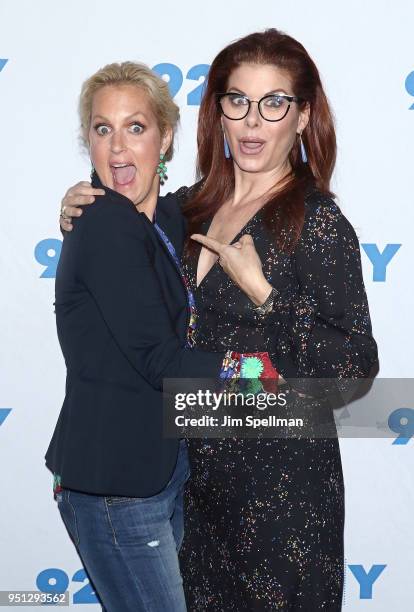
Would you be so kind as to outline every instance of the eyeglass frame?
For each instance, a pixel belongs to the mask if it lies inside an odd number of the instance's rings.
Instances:
[[[284,119],[288,113],[292,103],[293,102],[300,104],[306,101],[305,99],[300,97],[286,94],[268,94],[259,99],[258,101],[252,100],[247,96],[243,94],[239,94],[238,92],[228,92],[224,93],[216,93],[217,103],[221,112],[224,116],[230,120],[238,121],[246,118],[250,111],[251,103],[254,102],[258,104],[258,110],[261,117],[265,120],[271,122],[278,122]],[[285,113],[280,119],[268,119],[264,117],[261,111],[260,104],[264,99],[273,97],[275,96],[280,97],[288,101],[289,104]],[[248,107],[247,111],[245,115],[239,118],[234,118],[230,117],[224,113],[221,103],[222,98],[231,95],[239,95],[239,97],[244,98],[248,103]]]

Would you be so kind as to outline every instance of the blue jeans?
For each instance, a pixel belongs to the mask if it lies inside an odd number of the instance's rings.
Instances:
[[[58,507],[64,523],[88,574],[92,585],[104,609],[110,612],[186,612],[186,607],[177,553],[181,545],[184,533],[183,504],[183,490],[190,473],[186,443],[181,440],[177,462],[172,478],[164,489],[158,494],[149,498],[123,497],[106,497],[87,494],[65,489],[57,495]]]

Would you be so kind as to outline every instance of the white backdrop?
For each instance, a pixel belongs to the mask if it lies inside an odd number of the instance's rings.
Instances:
[[[195,132],[198,108],[187,96],[203,81],[192,80],[191,67],[209,63],[226,43],[252,31],[275,26],[298,38],[313,56],[320,70],[337,119],[339,154],[334,184],[342,209],[353,224],[360,239],[365,280],[381,362],[381,377],[413,377],[413,295],[410,265],[413,261],[413,168],[414,80],[413,0],[313,1],[242,0],[145,3],[132,0],[74,0],[65,3],[52,0],[0,0],[0,88],[1,226],[0,447],[1,475],[0,590],[32,590],[67,581],[72,607],[100,608],[87,600],[87,583],[51,496],[51,478],[43,459],[63,399],[65,371],[55,332],[53,308],[55,254],[52,248],[60,238],[58,223],[59,201],[70,184],[89,177],[89,163],[78,142],[77,100],[83,80],[104,64],[114,61],[141,60],[152,66],[169,62],[184,79],[176,97],[183,113],[175,159],[169,166],[168,191],[194,180]],[[346,581],[344,609],[355,611],[413,610],[413,440],[395,445],[392,438],[371,440],[341,440],[346,489]]]

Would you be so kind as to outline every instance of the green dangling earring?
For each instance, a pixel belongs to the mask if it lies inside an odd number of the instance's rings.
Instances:
[[[166,163],[163,161],[165,157],[165,154],[161,153],[160,156],[160,160],[156,170],[156,172],[159,176],[160,180],[160,184],[163,185],[168,178],[167,174],[167,170]]]

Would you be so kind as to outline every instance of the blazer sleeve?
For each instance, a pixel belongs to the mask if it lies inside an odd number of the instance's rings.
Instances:
[[[137,216],[136,212],[117,203],[101,203],[95,206],[95,215],[82,215],[83,223],[77,266],[79,278],[93,297],[97,307],[116,343],[138,373],[154,387],[161,390],[163,378],[217,378],[225,354],[186,349],[175,331],[152,262],[154,256],[143,225],[145,221]]]
[[[273,354],[275,364],[286,377],[312,378],[359,378],[368,377],[378,361],[377,346],[372,334],[370,315],[363,279],[358,239],[353,228],[333,200],[327,198],[310,206],[307,212],[302,235],[293,256],[299,290],[294,294],[276,296],[275,311],[285,312],[285,324],[280,331]]]

